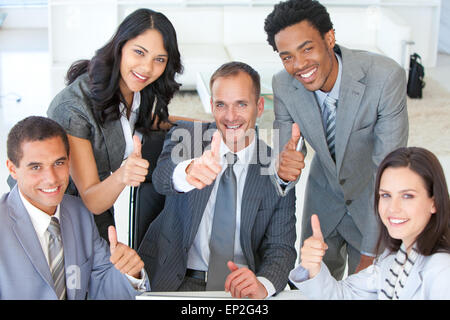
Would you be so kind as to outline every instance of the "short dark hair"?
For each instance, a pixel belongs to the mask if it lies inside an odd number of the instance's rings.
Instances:
[[[404,147],[393,151],[386,156],[379,166],[376,178],[375,187],[375,200],[374,202],[377,219],[381,227],[381,231],[377,247],[378,255],[385,249],[393,251],[398,251],[403,241],[391,238],[386,228],[381,221],[378,210],[380,181],[383,173],[387,168],[397,168],[406,167],[415,172],[422,178],[429,197],[434,197],[434,204],[436,209],[436,213],[432,214],[430,220],[425,228],[418,236],[416,240],[417,248],[420,254],[427,256],[437,252],[445,252],[450,253],[450,202],[448,190],[443,169],[439,161],[435,155],[426,149],[417,147]]]
[[[259,98],[261,89],[260,88],[260,76],[258,72],[246,63],[236,61],[232,61],[224,64],[217,69],[213,74],[210,79],[210,90],[212,90],[213,83],[217,78],[237,75],[240,71],[248,74],[252,80],[254,89],[255,97],[257,99]]]
[[[278,51],[274,39],[276,34],[287,27],[301,22],[307,20],[314,28],[318,30],[322,37],[329,31],[333,29],[333,25],[330,19],[329,14],[324,6],[317,1],[313,0],[290,0],[278,3],[274,8],[274,10],[266,17],[265,22],[264,29],[267,34],[267,41],[272,47],[274,51]]]
[[[9,160],[17,167],[18,167],[23,156],[22,147],[23,142],[41,141],[55,137],[60,137],[62,140],[68,156],[70,152],[68,138],[66,132],[57,122],[48,118],[39,116],[30,116],[18,122],[9,132],[7,140],[7,155]]]

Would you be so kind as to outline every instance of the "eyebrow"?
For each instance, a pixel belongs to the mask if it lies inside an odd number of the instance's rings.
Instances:
[[[42,165],[42,162],[31,162],[26,165],[28,167],[32,167],[38,165]],[[69,159],[65,156],[64,156],[62,157],[61,157],[55,160],[54,162],[65,160]]]
[[[296,50],[300,50],[304,47],[310,43],[312,43],[312,40],[306,40],[306,41],[302,43],[296,47]],[[289,52],[287,51],[283,51],[279,53],[280,56],[283,55],[289,54]]]
[[[140,45],[136,44],[135,45],[135,46],[140,48],[146,52],[146,53],[150,52],[145,48]],[[158,56],[168,57],[168,54],[159,54]]]
[[[401,193],[414,191],[412,192],[418,192],[414,189],[405,189],[398,191]],[[389,193],[392,191],[383,190],[385,189],[380,188],[379,191],[384,192],[389,192]]]

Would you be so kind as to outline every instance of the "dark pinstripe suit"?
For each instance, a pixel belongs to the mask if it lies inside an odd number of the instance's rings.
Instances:
[[[171,182],[174,169],[180,161],[174,162],[171,157],[172,150],[177,146],[177,154],[182,156],[181,161],[200,156],[210,143],[215,123],[197,124],[196,130],[193,123],[177,122],[178,126],[173,128],[167,135],[164,147],[153,175],[153,182],[157,191],[167,196],[164,209],[150,226],[138,251],[145,264],[146,270],[150,278],[152,291],[177,291],[186,273],[188,252],[194,240],[206,205],[210,196],[213,184],[201,190],[195,189],[186,193],[176,193]],[[243,252],[249,267],[256,275],[264,277],[271,281],[277,292],[283,290],[287,283],[289,270],[293,269],[296,256],[294,245],[296,239],[295,222],[295,191],[289,192],[286,197],[279,197],[268,175],[260,175],[261,169],[268,165],[261,164],[261,155],[270,155],[270,149],[263,141],[259,140],[255,149],[254,161],[249,166],[242,198],[241,213],[241,230],[240,239]],[[191,139],[177,138],[177,132],[190,133]],[[207,141],[202,141],[206,130],[211,134]]]

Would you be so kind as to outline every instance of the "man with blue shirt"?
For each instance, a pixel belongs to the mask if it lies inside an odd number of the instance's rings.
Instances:
[[[269,44],[278,52],[285,69],[273,76],[274,107],[275,117],[274,128],[279,130],[279,154],[272,181],[281,195],[289,191],[300,177],[304,164],[305,146],[301,147],[299,142],[301,135],[316,152],[310,166],[302,219],[302,241],[312,235],[310,220],[312,214],[317,214],[321,222],[323,234],[328,247],[323,259],[336,279],[342,278],[347,260],[349,274],[359,271],[372,263],[379,233],[373,208],[373,191],[376,169],[381,160],[391,151],[407,144],[408,126],[406,103],[406,79],[404,70],[396,63],[387,57],[365,51],[351,50],[336,44],[334,29],[326,8],[314,0],[290,0],[278,4],[265,20],[265,28]]]

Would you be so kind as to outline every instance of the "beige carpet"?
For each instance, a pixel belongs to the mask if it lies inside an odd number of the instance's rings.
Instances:
[[[409,134],[409,146],[418,146],[426,148],[440,156],[450,156],[450,92],[447,91],[436,82],[430,78],[425,78],[426,86],[424,89],[422,99],[407,99],[410,129]],[[205,113],[198,95],[194,92],[183,91],[176,95],[169,106],[169,113],[172,115],[184,116],[204,120],[213,120],[212,114]],[[272,109],[266,109],[261,117],[258,121],[258,124],[261,129],[271,129],[274,117]],[[270,130],[268,130],[269,134],[265,140],[271,145]]]

